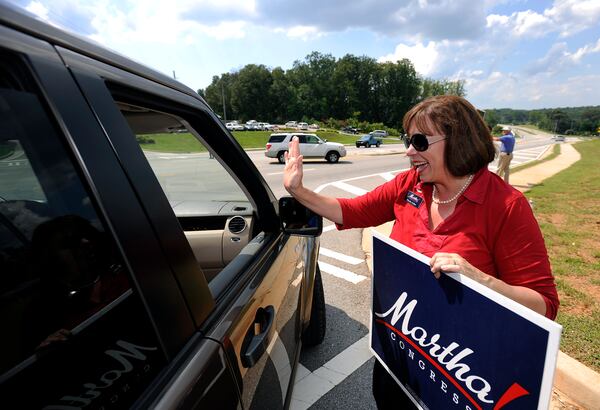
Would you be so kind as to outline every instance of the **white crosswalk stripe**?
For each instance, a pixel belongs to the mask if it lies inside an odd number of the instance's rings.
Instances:
[[[319,254],[332,258],[336,259],[349,264],[356,265],[364,262],[364,260],[343,254],[326,248],[320,247]]]
[[[325,262],[319,259],[319,264],[320,270],[327,273],[355,284],[357,284],[368,278],[366,276],[355,274],[355,273],[335,266]]]

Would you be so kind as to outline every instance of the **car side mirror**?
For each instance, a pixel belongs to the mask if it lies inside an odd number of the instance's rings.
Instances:
[[[321,216],[315,213],[303,205],[294,198],[289,196],[279,198],[279,205],[280,225],[283,232],[290,235],[311,236],[321,236],[323,225],[323,220]]]

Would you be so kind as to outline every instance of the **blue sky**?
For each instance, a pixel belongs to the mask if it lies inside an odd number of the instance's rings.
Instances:
[[[95,0],[10,0],[45,20],[87,37],[170,76],[175,72],[178,80],[196,90],[210,84],[212,76],[234,71],[251,63],[287,69],[314,50],[340,58],[346,54],[366,55],[381,61],[393,61],[408,57],[422,76],[437,79],[466,80],[467,99],[480,108],[543,108],[590,105],[600,105],[600,0],[529,1],[525,0],[365,0],[358,1],[338,0]]]

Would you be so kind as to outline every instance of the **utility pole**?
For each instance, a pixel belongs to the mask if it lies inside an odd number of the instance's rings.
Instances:
[[[177,80],[176,74],[174,69],[172,72],[173,72],[173,76],[174,80]]]
[[[223,112],[224,118],[224,122],[227,122],[226,112],[225,99],[224,94],[224,90],[222,80],[221,82],[221,86],[222,98]]]

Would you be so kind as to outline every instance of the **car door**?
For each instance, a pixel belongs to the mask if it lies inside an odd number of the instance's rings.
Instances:
[[[169,362],[195,331],[192,318],[153,233],[148,230],[147,219],[118,164],[112,150],[75,83],[54,49],[49,43],[0,24],[0,149],[3,153],[0,168],[0,319],[3,331],[0,353],[0,408],[125,408],[131,406],[167,367]],[[8,20],[14,25],[20,21],[16,16]],[[152,293],[152,287],[162,292]]]
[[[274,205],[275,201],[265,182],[237,143],[226,133],[214,114],[190,91],[182,92],[67,50],[58,48],[89,101],[146,211],[166,256],[170,260],[198,331],[204,339],[216,341],[223,349],[223,360],[232,367],[238,383],[238,391],[222,392],[231,396],[240,393],[243,408],[281,408],[289,400],[294,368],[299,356],[303,313],[314,275],[318,242],[316,238],[291,237],[281,234]],[[194,403],[194,396],[187,393],[194,385],[194,377],[190,377],[200,359],[194,356],[177,373],[177,382],[171,380],[144,402],[162,406],[179,402]],[[206,310],[205,298],[214,301],[214,307]],[[209,284],[210,296],[201,292]],[[214,259],[221,260],[222,266],[216,266]]]
[[[312,135],[302,134],[298,135],[300,144],[299,145],[301,154],[306,157],[324,157],[325,153],[324,153],[322,148],[322,144],[318,144],[320,140],[316,137]]]

